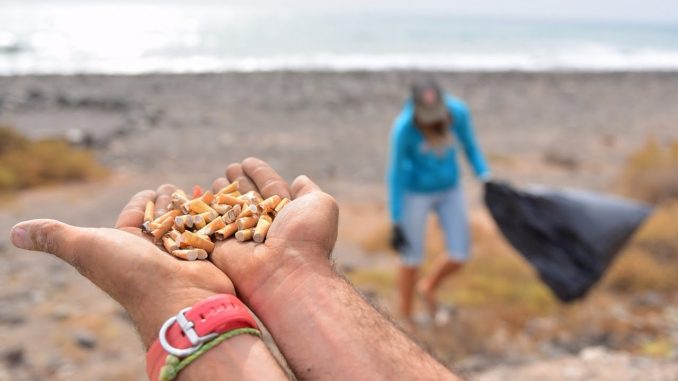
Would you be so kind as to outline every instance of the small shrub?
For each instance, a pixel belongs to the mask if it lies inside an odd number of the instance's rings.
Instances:
[[[65,140],[52,139],[32,141],[8,127],[0,127],[0,192],[15,191],[43,185],[85,180],[102,177],[107,171],[97,163],[92,152],[85,150],[72,148]]]
[[[658,203],[665,200],[678,197],[678,141],[673,141],[665,145],[661,145],[654,139],[648,139],[645,145],[630,157],[620,177],[617,187],[620,192],[627,196],[653,203]]]

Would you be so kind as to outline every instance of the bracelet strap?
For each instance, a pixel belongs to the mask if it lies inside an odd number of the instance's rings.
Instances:
[[[223,342],[238,335],[247,334],[259,337],[261,337],[261,333],[258,329],[250,328],[239,328],[222,334],[214,339],[202,345],[197,351],[182,360],[171,354],[166,357],[165,363],[160,370],[159,381],[171,381],[176,378],[180,371],[208,351]]]
[[[197,303],[193,306],[182,310],[175,316],[170,317],[160,329],[159,337],[151,346],[146,354],[147,374],[151,381],[158,381],[161,370],[169,354],[179,359],[184,359],[194,354],[207,344],[222,334],[242,328],[258,329],[256,322],[244,304],[235,295],[218,294]]]

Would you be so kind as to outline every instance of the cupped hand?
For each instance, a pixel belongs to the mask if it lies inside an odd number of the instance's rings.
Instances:
[[[255,189],[265,198],[276,194],[291,200],[274,219],[263,245],[252,242],[239,242],[232,239],[218,243],[210,259],[232,279],[241,298],[247,302],[258,313],[262,313],[256,300],[266,300],[272,297],[271,291],[279,288],[282,283],[302,276],[319,268],[329,268],[330,264],[328,259],[337,237],[338,221],[338,208],[335,199],[323,191],[306,176],[299,176],[290,185],[273,169],[264,161],[254,158],[247,158],[243,162],[229,165],[226,171],[226,177],[215,180],[213,187],[216,192],[229,182],[238,181],[242,193]]]
[[[71,226],[55,220],[40,219],[21,222],[12,228],[11,239],[15,246],[24,249],[51,253],[64,260],[117,301],[126,309],[134,322],[146,347],[154,340],[162,323],[171,316],[205,298],[218,293],[235,293],[233,284],[227,276],[208,261],[182,261],[175,258],[151,242],[150,238],[140,231],[146,202],[155,200],[157,217],[165,212],[164,207],[170,203],[170,195],[176,188],[171,185],[162,185],[156,192],[148,190],[137,193],[124,208],[118,218],[115,229],[105,228],[83,228]]]

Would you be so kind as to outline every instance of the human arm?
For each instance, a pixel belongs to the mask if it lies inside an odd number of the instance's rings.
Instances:
[[[407,133],[406,127],[407,119],[403,112],[395,121],[391,131],[390,140],[390,149],[387,173],[387,179],[389,194],[389,209],[392,222],[397,225],[400,221],[402,212],[402,201],[405,185],[404,185],[406,165],[407,139],[406,133]]]
[[[257,189],[265,198],[275,194],[293,199],[276,217],[263,244],[245,243],[226,241],[218,244],[212,256],[214,263],[233,279],[239,295],[260,318],[271,333],[293,371],[299,380],[412,379],[455,379],[452,373],[430,356],[363,299],[343,278],[336,274],[328,260],[337,236],[338,208],[335,200],[305,176],[300,176],[289,186],[274,170],[261,160],[250,158],[241,163],[229,166],[226,173],[229,182],[237,180],[244,191]],[[215,181],[215,190],[225,185],[226,178]]]
[[[452,107],[452,113],[455,120],[454,127],[454,131],[457,137],[462,144],[465,154],[477,177],[483,181],[488,180],[491,174],[490,169],[483,154],[478,145],[475,136],[473,128],[473,124],[470,112],[466,106],[462,104],[454,104]]]
[[[117,301],[127,310],[139,333],[144,346],[148,348],[158,335],[159,329],[166,319],[177,314],[180,310],[215,294],[235,294],[233,284],[227,276],[207,261],[180,261],[158,248],[140,230],[146,203],[154,200],[157,206],[156,216],[163,214],[162,205],[169,204],[173,186],[163,185],[155,192],[149,190],[137,193],[122,211],[114,229],[74,227],[54,220],[33,220],[19,223],[12,229],[11,239],[15,246],[23,249],[48,252],[64,260]],[[207,352],[179,374],[178,380],[200,380],[223,379],[224,375],[239,375],[238,379],[286,379],[281,369],[260,339],[249,335],[241,335],[228,340]]]

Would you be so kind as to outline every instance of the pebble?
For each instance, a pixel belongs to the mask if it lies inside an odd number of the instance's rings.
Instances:
[[[97,337],[91,332],[87,330],[79,330],[73,333],[73,338],[78,346],[84,349],[94,349],[97,345]]]
[[[23,348],[19,347],[14,347],[16,348],[11,348],[2,354],[3,361],[6,363],[9,368],[14,368],[23,365],[25,361],[25,357]]]

